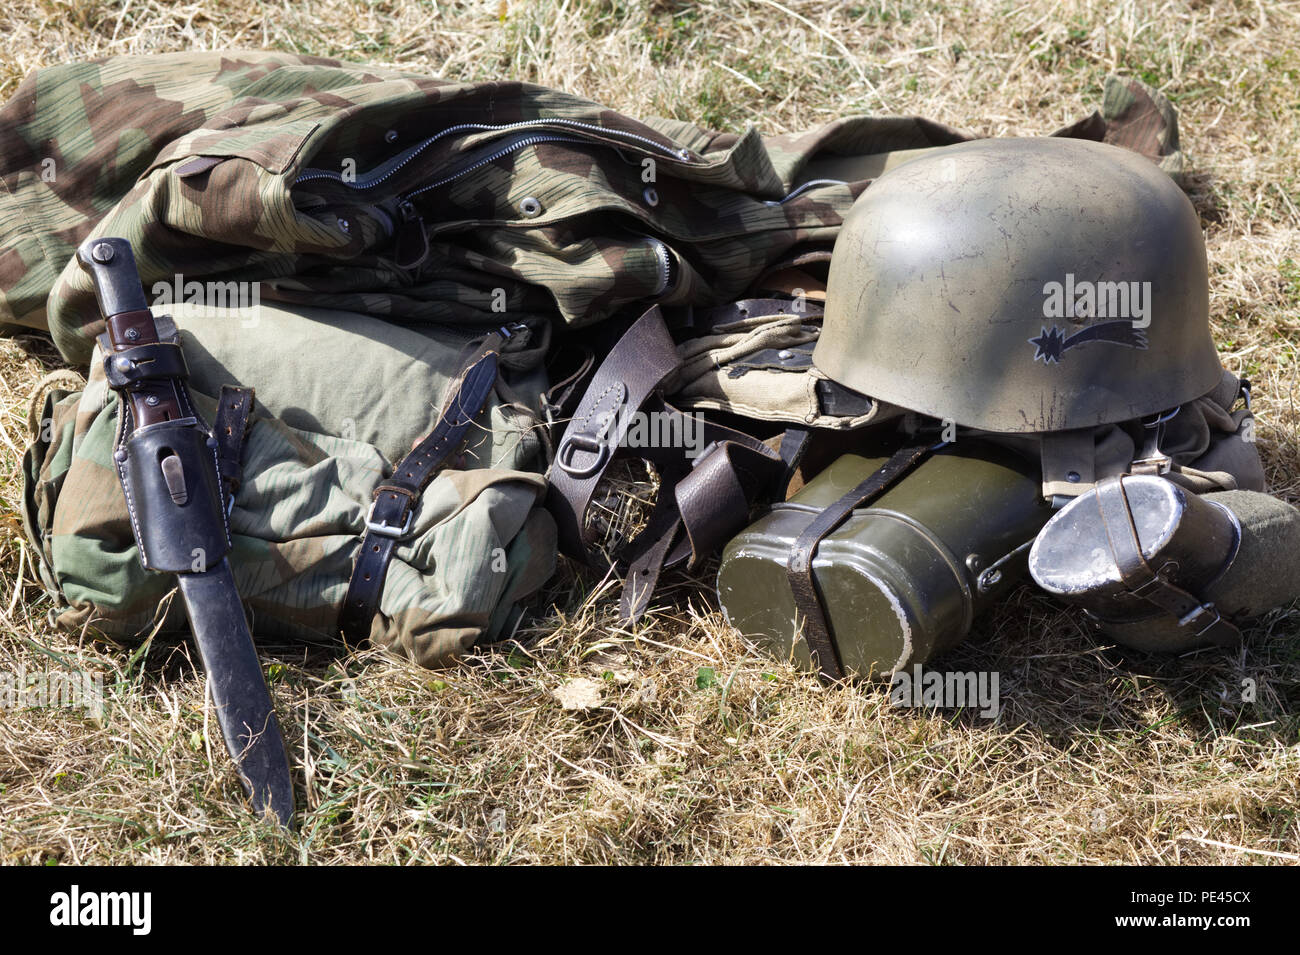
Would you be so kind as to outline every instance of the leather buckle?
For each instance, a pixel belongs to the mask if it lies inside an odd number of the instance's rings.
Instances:
[[[556,452],[556,463],[566,474],[579,479],[589,477],[599,471],[605,464],[611,455],[610,447],[607,440],[586,433],[581,432],[565,436]],[[575,451],[596,454],[595,461],[582,467],[573,463],[573,455]]]

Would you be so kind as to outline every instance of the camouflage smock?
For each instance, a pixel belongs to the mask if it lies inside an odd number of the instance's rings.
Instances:
[[[769,137],[708,131],[673,119],[636,120],[576,96],[516,81],[465,83],[311,57],[265,52],[205,52],[117,58],[49,67],[27,77],[0,115],[0,322],[48,329],[67,360],[84,365],[100,328],[89,281],[72,260],[76,245],[90,234],[123,236],[133,244],[146,289],[180,275],[187,281],[259,281],[263,299],[351,310],[403,322],[498,325],[504,317],[537,325],[558,318],[575,327],[651,303],[707,305],[735,300],[771,269],[828,255],[844,214],[893,153],[970,139],[953,128],[922,118],[844,118],[806,132]],[[1182,165],[1173,113],[1163,98],[1134,79],[1109,79],[1100,111],[1057,133],[1127,145],[1177,173]]]

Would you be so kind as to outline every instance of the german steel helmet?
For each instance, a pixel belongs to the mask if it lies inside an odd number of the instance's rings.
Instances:
[[[1021,433],[1085,428],[1147,416],[1189,402],[1217,386],[1222,372],[1208,326],[1208,279],[1205,244],[1196,213],[1183,192],[1151,161],[1127,150],[1090,141],[1046,138],[980,140],[938,149],[886,172],[860,197],[845,220],[830,264],[824,327],[812,361],[819,370],[851,390],[927,415],[986,431]]]

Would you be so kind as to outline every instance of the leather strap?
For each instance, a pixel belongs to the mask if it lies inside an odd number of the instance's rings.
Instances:
[[[252,413],[255,402],[255,389],[223,385],[220,392],[213,428],[213,434],[217,444],[218,471],[222,482],[224,498],[228,512],[242,482],[243,450],[252,421]]]
[[[658,307],[652,307],[633,323],[597,369],[559,443],[550,473],[547,506],[555,518],[561,552],[590,566],[598,563],[591,549],[595,534],[586,525],[586,513],[595,490],[637,413],[679,363],[676,350]]]
[[[461,444],[492,392],[498,373],[497,353],[493,350],[474,361],[453,389],[444,410],[434,428],[396,466],[391,476],[374,490],[363,536],[339,618],[339,628],[349,641],[356,643],[368,638],[372,621],[377,611],[389,563],[396,545],[409,535],[421,494],[434,475]]]
[[[779,453],[748,434],[707,421],[702,424],[705,449],[690,463],[689,470],[680,471],[680,459],[651,454],[660,471],[661,489],[647,527],[627,548],[628,571],[620,603],[620,619],[633,622],[643,616],[662,570],[682,564],[692,567],[722,546],[747,523],[752,501],[778,488],[786,467]],[[666,403],[662,406],[672,413],[680,413]]]
[[[152,380],[169,379],[188,379],[189,371],[182,349],[178,341],[163,339],[119,349],[113,351],[110,338],[105,354],[112,350],[112,360],[105,363],[105,372],[109,387],[116,390],[131,390]],[[158,339],[156,328],[148,337]]]
[[[804,618],[804,635],[814,663],[823,678],[830,681],[843,679],[844,673],[813,576],[813,560],[820,542],[845,521],[856,508],[877,497],[912,469],[933,448],[932,444],[906,446],[897,451],[875,472],[835,502],[818,513],[792,545],[787,562],[787,575],[797,608]]]
[[[591,349],[584,346],[575,346],[571,349],[577,352],[580,357],[575,367],[543,393],[541,401],[541,409],[548,425],[553,425],[560,418],[570,414],[571,405],[576,398],[575,392],[595,364],[595,354]],[[561,349],[561,355],[566,354],[569,348]],[[552,370],[548,364],[548,377]]]
[[[1217,644],[1227,646],[1235,645],[1241,638],[1240,631],[1222,616],[1212,602],[1204,602],[1191,593],[1179,587],[1151,566],[1144,555],[1121,476],[1099,482],[1094,490],[1110,548],[1121,578],[1132,594],[1175,617],[1180,628],[1189,633],[1205,637]]]
[[[784,469],[779,490],[785,493],[794,479],[812,442],[811,432],[807,428],[789,427],[783,434],[779,449],[779,453]]]
[[[619,562],[628,565],[619,613],[624,621],[635,621],[644,613],[663,568],[695,563],[717,549],[746,524],[752,501],[778,487],[782,475],[795,464],[803,446],[792,436],[782,443],[788,459],[752,435],[698,417],[692,423],[701,439],[698,447],[646,448],[635,452],[656,464],[662,486],[648,525],[626,548]],[[558,446],[549,476],[548,508],[556,519],[561,552],[590,566],[600,563],[593,551],[595,531],[587,526],[586,516],[593,494],[624,440],[636,413],[687,417],[664,400],[659,390],[665,378],[679,366],[679,358],[662,309],[654,306],[637,319],[612,349],[591,379]],[[789,299],[750,299],[715,308],[675,310],[676,325],[698,336],[746,319],[783,314],[798,315]]]

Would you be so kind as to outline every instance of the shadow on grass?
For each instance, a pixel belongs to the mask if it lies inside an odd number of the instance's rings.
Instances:
[[[970,635],[955,648],[931,661],[924,669],[942,672],[998,673],[999,716],[995,721],[980,715],[978,706],[941,711],[953,724],[1002,730],[1027,726],[1053,748],[1065,749],[1080,737],[1112,736],[1138,740],[1167,727],[1206,744],[1225,736],[1248,734],[1251,742],[1275,741],[1288,747],[1300,740],[1300,605],[1277,609],[1245,628],[1242,645],[1231,648],[1212,647],[1177,655],[1144,653],[1111,644],[1082,617],[1026,583],[976,621]],[[675,575],[665,575],[665,591],[655,599],[685,614],[689,602],[717,610],[716,595]],[[857,683],[859,691],[889,697],[890,683]]]

